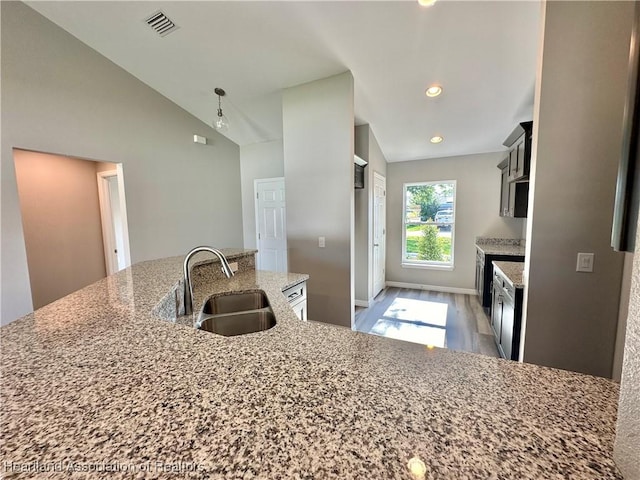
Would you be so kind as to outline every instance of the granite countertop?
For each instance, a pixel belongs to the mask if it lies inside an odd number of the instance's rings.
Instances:
[[[525,240],[523,239],[506,238],[486,237],[476,237],[476,242],[475,244],[477,249],[486,255],[498,255],[521,256],[525,256]]]
[[[499,269],[513,286],[515,288],[524,288],[523,273],[524,263],[522,262],[492,261],[494,267]]]
[[[521,256],[525,256],[525,246],[520,245],[516,245],[486,244],[476,244],[476,248],[486,255],[504,255]]]
[[[149,312],[181,278],[181,257],[139,263],[68,296],[0,329],[2,376],[0,391],[0,458],[3,478],[68,478],[359,479],[622,479],[612,460],[618,386],[606,379],[378,337],[316,322],[298,321],[280,290],[305,276],[249,271],[207,286],[209,292],[264,288],[279,323],[268,331],[237,337],[223,337],[156,317]]]

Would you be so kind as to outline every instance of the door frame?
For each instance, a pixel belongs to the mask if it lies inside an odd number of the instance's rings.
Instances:
[[[376,180],[381,180],[383,183],[385,193],[383,203],[384,207],[383,234],[384,244],[382,250],[382,263],[384,272],[383,277],[383,285],[381,290],[384,289],[386,282],[386,214],[386,176],[374,170],[373,173],[373,184],[371,190],[371,199],[370,203],[371,207],[371,234],[369,247],[372,261],[371,262],[370,290],[372,298],[368,301],[371,303],[373,299],[380,292],[375,292],[375,271],[373,271],[375,250],[375,186]]]
[[[285,177],[272,177],[270,178],[266,178],[254,179],[254,194],[253,192],[254,205],[255,238],[258,259],[256,269],[260,263],[259,256],[260,258],[260,249],[258,248],[260,243],[259,232],[259,209],[258,188],[261,183],[267,183],[277,181],[285,182]],[[286,232],[286,213],[283,219],[283,227],[285,234],[285,253],[286,257],[285,261],[286,265],[286,271],[288,271],[289,264],[288,263],[288,254]],[[285,193],[285,213],[286,211],[286,191]]]
[[[122,164],[116,164],[116,170],[110,170],[97,172],[97,180],[104,249],[105,263],[107,275],[111,275],[119,271],[117,262],[110,253],[116,249],[115,233],[112,221],[112,210],[109,189],[109,178],[116,177],[118,186],[118,197],[120,205],[123,235],[123,243],[125,268],[131,265],[131,260],[129,238],[127,213]]]

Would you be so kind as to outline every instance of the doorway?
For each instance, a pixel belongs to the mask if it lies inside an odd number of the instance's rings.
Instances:
[[[373,273],[372,277],[373,281],[372,297],[376,297],[385,286],[386,235],[386,178],[377,172],[374,172],[373,207],[373,243],[372,247],[373,255]]]
[[[288,268],[287,253],[285,186],[283,177],[259,179],[254,180],[256,221],[256,243],[258,251],[256,269],[280,272],[286,272]]]
[[[106,270],[107,275],[114,274],[130,265],[130,251],[129,247],[126,206],[126,199],[124,193],[124,184],[121,164],[117,164],[115,169],[97,172],[98,190]]]
[[[117,207],[122,225],[126,226],[126,209],[122,179],[122,165],[53,154],[18,149],[14,149],[13,153],[30,285],[33,309],[37,309],[99,280],[111,273],[107,268],[103,237],[103,230],[99,192],[100,183],[96,182],[96,173],[115,171],[115,185],[111,187],[119,203]],[[127,265],[130,261],[127,231],[125,227],[120,232],[124,261]]]

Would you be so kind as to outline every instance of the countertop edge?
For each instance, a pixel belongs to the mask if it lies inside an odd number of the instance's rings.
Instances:
[[[506,280],[510,283],[513,288],[518,289],[524,289],[524,284],[522,276],[522,269],[524,265],[523,262],[496,261],[492,261],[494,268],[494,270],[498,270]]]

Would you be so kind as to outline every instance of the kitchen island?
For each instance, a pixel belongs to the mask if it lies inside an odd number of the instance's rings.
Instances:
[[[73,471],[73,478],[388,479],[621,479],[612,459],[618,387],[606,379],[383,338],[325,324],[297,320],[281,290],[307,278],[303,275],[248,271],[199,287],[197,302],[210,293],[264,289],[278,321],[275,327],[262,332],[231,338],[193,329],[193,317],[158,318],[157,305],[181,282],[181,256],[137,264],[74,293],[0,329],[2,377],[0,458],[3,478],[61,478]]]

